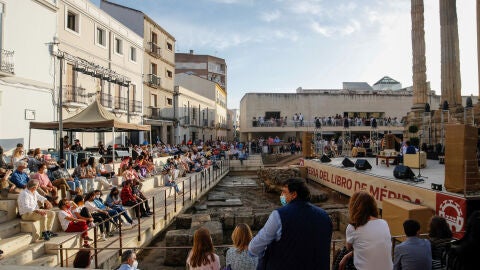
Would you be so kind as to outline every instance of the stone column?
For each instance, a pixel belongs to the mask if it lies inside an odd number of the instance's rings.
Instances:
[[[412,111],[423,111],[427,102],[427,92],[426,69],[425,44],[424,17],[424,7],[423,0],[411,0],[412,41],[412,49],[413,59],[412,63],[413,75],[413,102]]]
[[[478,81],[479,85],[478,92],[479,90],[478,97],[479,101],[480,101],[480,57],[479,58],[480,54],[480,0],[477,0],[476,3],[476,7],[477,25],[477,47],[478,66],[478,71],[477,69],[478,75]]]
[[[441,104],[446,100],[449,104],[450,111],[455,112],[461,105],[461,83],[460,72],[459,49],[458,27],[457,23],[456,4],[456,0],[439,0],[440,6],[441,43]]]

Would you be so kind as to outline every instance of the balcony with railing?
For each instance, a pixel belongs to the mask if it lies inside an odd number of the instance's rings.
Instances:
[[[0,74],[4,75],[5,76],[14,74],[14,61],[13,56],[14,58],[14,53],[13,51],[9,51],[2,49],[1,48],[0,59]]]
[[[127,110],[127,99],[124,97],[115,97],[114,100],[114,110],[117,111],[126,112]]]
[[[161,78],[154,74],[148,74],[146,78],[146,79],[145,83],[151,87],[157,88],[161,86]]]
[[[152,42],[148,42],[148,52],[155,57],[161,57],[161,48],[156,44]]]
[[[173,118],[173,109],[167,108],[163,108],[152,107],[148,107],[146,113],[145,117],[155,120],[172,120]]]
[[[130,100],[129,102],[130,108],[130,113],[134,114],[139,115],[142,113],[142,105],[141,101],[134,100]]]
[[[62,88],[62,100],[63,106],[67,107],[76,108],[83,107],[87,106],[87,96],[85,88],[69,85],[63,85]]]
[[[106,93],[101,93],[100,96],[100,104],[105,107],[108,108],[112,108],[113,99],[111,94]]]

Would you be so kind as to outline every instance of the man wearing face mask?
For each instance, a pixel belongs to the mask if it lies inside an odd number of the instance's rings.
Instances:
[[[138,266],[138,262],[136,259],[136,255],[134,251],[132,250],[127,250],[122,253],[122,264],[118,270],[136,270]]]
[[[326,212],[322,209],[309,203],[310,197],[310,192],[303,178],[293,178],[287,180],[282,188],[282,192],[280,199],[283,207],[273,211],[270,215],[265,225],[252,240],[249,245],[249,254],[259,257],[259,269],[273,269],[277,270],[286,269],[315,269],[326,270],[330,269],[330,247],[332,232],[332,223],[330,218]]]

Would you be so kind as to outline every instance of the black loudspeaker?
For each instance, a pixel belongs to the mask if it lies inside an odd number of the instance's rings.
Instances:
[[[331,160],[328,156],[324,155],[322,155],[321,159],[320,159],[322,163],[332,162],[331,161]]]
[[[433,190],[442,191],[443,189],[442,184],[437,184],[433,183],[432,182],[431,187]]]
[[[372,167],[367,160],[363,159],[357,159],[356,163],[355,164],[355,168],[358,170],[365,170],[370,169],[371,171]]]
[[[413,179],[415,176],[414,172],[412,171],[410,167],[402,165],[398,165],[394,168],[394,172],[393,173],[395,178],[400,179]]]
[[[346,158],[344,158],[343,162],[342,160],[342,165],[345,167],[354,167],[355,165],[350,159]]]

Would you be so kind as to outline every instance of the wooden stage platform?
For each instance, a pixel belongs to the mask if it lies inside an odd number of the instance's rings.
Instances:
[[[379,207],[382,208],[382,201],[387,198],[396,198],[401,199],[428,207],[434,210],[436,215],[445,217],[455,231],[463,231],[467,215],[473,211],[480,209],[480,192],[472,193],[468,195],[449,192],[445,190],[444,184],[445,178],[445,168],[443,164],[439,164],[439,160],[427,160],[427,167],[421,169],[422,181],[418,182],[408,180],[396,179],[393,174],[395,166],[393,165],[388,166],[380,162],[376,165],[376,158],[360,158],[367,160],[373,168],[370,170],[358,170],[355,168],[346,168],[342,166],[343,157],[339,158],[333,158],[329,163],[323,163],[318,159],[301,159],[299,163],[307,168],[307,178],[349,196],[358,190],[364,190],[373,195],[377,202]],[[432,183],[443,186],[442,191],[432,189]],[[416,176],[419,173],[418,169],[412,169]],[[354,164],[358,158],[349,158]]]

